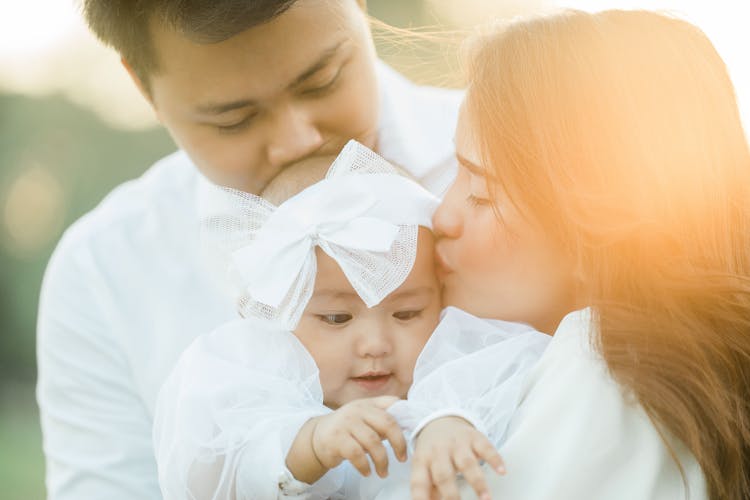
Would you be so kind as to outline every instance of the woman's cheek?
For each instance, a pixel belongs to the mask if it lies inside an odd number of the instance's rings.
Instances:
[[[485,224],[480,224],[479,227],[472,227],[468,233],[470,236],[462,247],[462,251],[461,260],[467,268],[476,272],[484,272],[496,262],[494,261],[502,256],[491,236],[493,230]]]

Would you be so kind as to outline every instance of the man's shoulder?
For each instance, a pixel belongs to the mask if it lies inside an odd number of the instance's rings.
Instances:
[[[421,115],[428,116],[442,116],[452,118],[449,129],[454,126],[460,104],[465,94],[464,89],[458,89],[438,87],[416,84],[382,61],[377,61],[377,67],[378,79],[381,85],[381,97],[384,101],[384,111],[400,111],[409,110],[407,114],[417,118]]]
[[[455,174],[455,164],[453,139],[460,106],[464,94],[462,90],[440,88],[417,85],[382,62],[377,64],[381,101],[378,150],[385,158],[402,166],[426,187],[436,194],[442,194],[445,190]]]
[[[132,240],[149,228],[155,229],[171,218],[184,219],[193,213],[197,171],[183,151],[177,151],[159,160],[138,178],[122,183],[107,194],[98,205],[76,221],[65,231],[56,250],[56,254],[67,249],[78,250],[112,238]]]

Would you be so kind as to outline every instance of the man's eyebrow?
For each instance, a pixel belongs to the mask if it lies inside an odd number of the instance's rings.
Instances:
[[[485,177],[487,174],[486,170],[480,166],[470,161],[464,157],[457,153],[456,154],[456,158],[460,165],[461,165],[468,170],[473,174],[480,177]]]
[[[249,99],[242,99],[223,103],[211,103],[199,106],[197,110],[200,114],[214,115],[218,115],[237,109],[254,106],[256,102]]]
[[[300,85],[307,79],[325,67],[333,58],[338,52],[340,47],[344,44],[345,40],[340,40],[332,46],[325,50],[318,59],[299,75],[287,88],[293,88]]]
[[[293,88],[299,85],[326,66],[338,52],[340,47],[344,44],[345,40],[340,40],[335,44],[322,52],[321,56],[298,76],[294,80],[287,88]],[[238,109],[254,106],[258,103],[254,100],[248,99],[237,99],[239,100],[221,103],[211,103],[199,106],[197,110],[200,114],[217,115]]]

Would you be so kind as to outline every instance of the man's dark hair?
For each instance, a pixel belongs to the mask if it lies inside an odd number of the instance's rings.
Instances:
[[[83,14],[90,28],[102,42],[114,48],[126,60],[148,91],[149,87],[149,76],[160,66],[151,38],[150,23],[156,20],[198,43],[216,43],[227,39],[255,26],[271,21],[291,7],[298,0],[83,0]]]

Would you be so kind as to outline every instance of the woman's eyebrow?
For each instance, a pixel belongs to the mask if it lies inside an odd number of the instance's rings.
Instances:
[[[468,170],[474,175],[482,177],[486,176],[486,172],[484,168],[470,161],[456,152],[456,158],[460,165],[461,165]]]

